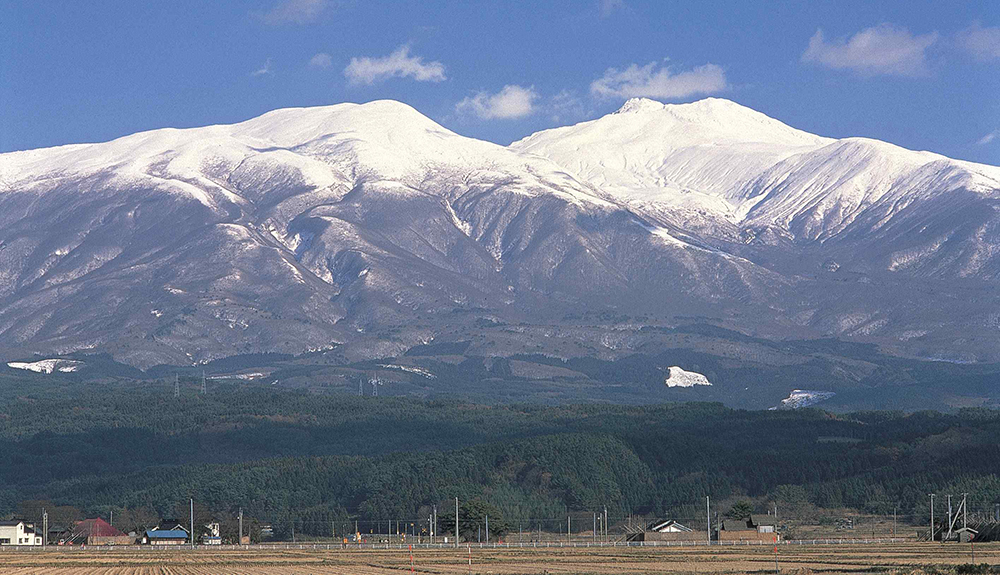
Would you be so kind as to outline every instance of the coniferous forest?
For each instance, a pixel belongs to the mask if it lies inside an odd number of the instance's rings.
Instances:
[[[548,406],[323,394],[233,383],[215,385],[208,395],[186,387],[178,398],[157,386],[41,382],[31,377],[30,385],[5,385],[0,400],[0,516],[32,516],[42,507],[65,517],[117,514],[119,526],[140,528],[165,517],[177,517],[192,497],[203,514],[228,519],[240,508],[256,521],[273,524],[277,538],[294,527],[298,533],[325,535],[340,522],[424,518],[435,505],[448,514],[456,497],[491,515],[495,528],[608,508],[612,514],[702,518],[706,494],[719,502],[743,498],[785,510],[847,508],[862,513],[925,516],[928,492],[967,492],[983,504],[1000,499],[1000,411],[971,409],[954,412],[867,412],[834,414],[819,410],[743,411],[708,402],[632,406],[593,404]]]

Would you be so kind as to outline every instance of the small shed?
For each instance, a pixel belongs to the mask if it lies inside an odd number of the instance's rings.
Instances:
[[[978,535],[978,531],[972,528],[968,527],[964,527],[955,530],[955,540],[961,543],[968,543],[976,540],[976,536]]]

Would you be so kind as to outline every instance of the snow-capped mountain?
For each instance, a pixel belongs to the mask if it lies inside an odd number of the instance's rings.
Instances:
[[[631,99],[618,112],[590,122],[539,132],[511,145],[513,149],[547,158],[571,169],[583,179],[641,212],[670,224],[692,228],[720,240],[767,241],[769,234],[804,246],[849,241],[854,252],[860,244],[873,244],[881,259],[870,263],[882,269],[922,268],[926,274],[967,275],[985,272],[992,278],[1000,269],[994,255],[995,237],[988,222],[996,208],[992,207],[973,220],[955,221],[929,233],[927,222],[911,220],[970,206],[992,205],[1000,196],[1000,168],[953,160],[933,153],[912,151],[879,141],[861,138],[829,139],[799,131],[755,111],[726,100],[711,98],[690,104],[666,105],[646,99]]]
[[[637,98],[604,118],[538,133],[506,147],[454,134],[404,104],[390,101],[278,110],[239,124],[151,131],[100,143],[0,154],[0,350],[10,358],[88,350],[108,351],[118,360],[145,368],[160,363],[187,364],[235,354],[273,351],[294,353],[337,347],[347,358],[389,357],[440,338],[471,340],[482,356],[541,351],[558,355],[621,354],[644,344],[641,336],[622,336],[621,326],[580,320],[589,313],[612,311],[632,325],[675,325],[689,316],[770,338],[830,335],[868,339],[904,353],[983,359],[995,357],[996,296],[988,283],[999,273],[997,221],[1000,170],[863,139],[834,140],[802,132],[735,103],[716,99],[674,106]],[[954,345],[957,333],[978,343]]]

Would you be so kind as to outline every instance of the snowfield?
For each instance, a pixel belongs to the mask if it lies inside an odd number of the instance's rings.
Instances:
[[[60,359],[46,359],[33,362],[8,362],[7,366],[14,369],[18,369],[30,371],[38,373],[50,374],[58,372],[61,373],[66,373],[79,371],[85,364],[80,361]]]
[[[791,392],[788,397],[782,400],[780,405],[769,409],[796,409],[811,406],[830,398],[836,395],[836,392],[799,390],[797,389]]]
[[[712,384],[705,376],[699,373],[691,371],[687,371],[677,366],[672,366],[668,368],[670,372],[665,380],[666,387],[679,387],[688,388],[696,386],[711,386]]]

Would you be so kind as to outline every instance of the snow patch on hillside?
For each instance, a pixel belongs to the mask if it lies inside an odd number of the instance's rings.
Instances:
[[[7,366],[14,369],[18,369],[41,373],[49,374],[57,372],[64,373],[79,371],[85,364],[80,361],[61,359],[46,359],[34,362],[8,362]]]
[[[712,384],[705,376],[699,373],[691,371],[687,371],[677,366],[670,366],[669,373],[664,383],[669,387],[680,387],[689,388],[698,385],[702,385],[711,386]]]
[[[436,379],[437,376],[431,372],[425,369],[413,366],[393,364],[378,364],[382,368],[403,371],[409,373],[417,374],[430,379]]]
[[[771,410],[782,409],[797,409],[817,404],[836,395],[835,392],[800,390],[796,389],[791,392],[788,397],[782,400],[780,405],[775,407],[770,408]]]

